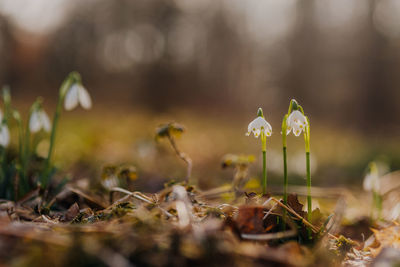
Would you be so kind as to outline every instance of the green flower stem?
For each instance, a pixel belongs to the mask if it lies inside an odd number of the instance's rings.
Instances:
[[[11,109],[11,96],[10,91],[8,86],[5,86],[3,89],[3,101],[5,106],[4,117],[3,122],[7,124],[10,115]]]
[[[18,111],[14,109],[12,113],[14,118],[17,123],[19,134],[19,146],[18,144],[19,149],[20,161],[21,167],[22,165],[22,158],[24,149],[23,138],[23,126],[21,117]]]
[[[52,156],[54,152],[54,147],[56,134],[56,130],[58,125],[59,118],[62,110],[62,99],[60,96],[58,102],[56,109],[56,110],[53,121],[50,139],[50,143],[49,148],[48,155],[45,162],[44,175],[42,182],[42,186],[45,188],[46,187],[48,182],[51,169],[51,162]]]
[[[284,117],[282,124],[282,136],[283,156],[283,167],[284,181],[283,200],[285,205],[287,205],[287,190],[288,184],[287,165],[287,133],[286,135],[287,127],[287,119],[288,115],[286,114]],[[286,216],[287,212],[285,208],[284,210],[282,226],[283,230],[287,229],[286,228]],[[289,111],[290,113],[290,109],[289,107]]]
[[[24,141],[24,150],[22,155],[21,153],[22,161],[22,171],[23,177],[22,175],[21,179],[25,179],[27,177],[29,158],[30,160],[30,131],[29,124],[30,118],[32,114],[33,106],[32,106],[30,110],[26,125]]]
[[[381,220],[382,208],[382,198],[380,194],[378,192],[374,191],[373,192],[373,197],[374,205],[376,209],[376,216],[377,220]]]
[[[13,110],[13,114],[12,112],[14,118],[17,123],[19,134],[19,161],[20,167],[18,171],[19,171],[19,179],[22,179],[20,180],[16,179],[14,186],[15,191],[14,193],[15,199],[16,201],[19,195],[19,187],[21,183],[24,191],[25,193],[28,189],[27,188],[27,183],[25,179],[25,175],[24,162],[25,159],[24,154],[24,136],[23,125],[21,117],[18,111],[17,110]]]
[[[7,189],[7,185],[8,183],[6,178],[5,167],[4,169],[5,161],[5,148],[1,146],[0,149],[1,150],[0,155],[0,162],[1,166],[0,175],[0,195],[3,197],[7,197],[5,196]]]
[[[282,141],[283,151],[283,155],[284,179],[284,190],[283,197],[284,203],[286,206],[287,202],[287,190],[288,184],[287,165],[287,137],[286,133],[287,129],[287,125],[286,122],[288,115],[285,115],[282,124]]]
[[[29,186],[28,175],[28,171],[31,154],[31,140],[30,121],[31,117],[34,111],[35,111],[41,107],[42,103],[42,99],[38,98],[32,105],[29,111],[28,118],[27,118],[25,134],[24,143],[24,149],[22,154],[21,152],[22,162],[22,174],[21,179],[26,187],[24,189],[28,190]],[[21,129],[22,129],[22,125],[21,124]],[[21,131],[21,136],[22,134],[22,130]]]
[[[311,224],[312,218],[312,207],[311,186],[311,179],[310,158],[310,124],[308,119],[307,117],[308,125],[307,127],[306,127],[304,136],[305,140],[306,161],[307,184],[307,206],[308,208],[307,219]],[[308,234],[309,234],[309,238],[311,238],[311,229],[309,229]]]
[[[261,133],[262,148],[263,160],[263,194],[266,194],[267,190],[267,180],[266,163],[266,135],[263,133]]]
[[[285,144],[283,147],[283,155],[284,173],[284,193],[283,198],[285,206],[287,203],[287,191],[288,185],[287,168],[287,148]]]
[[[2,146],[0,156],[1,167],[0,178],[0,182],[5,182],[2,186],[2,190],[1,194],[7,198],[7,196],[5,196],[9,182],[6,171],[7,167],[6,156],[7,158],[6,152],[6,148]],[[4,86],[3,89],[3,100],[5,108],[4,110],[4,114],[3,121],[0,122],[3,125],[8,125],[9,118],[11,106],[11,98],[10,91],[8,86]]]
[[[45,162],[45,166],[41,181],[43,186],[41,187],[46,188],[48,184],[51,171],[51,160],[54,153],[54,147],[55,143],[56,131],[58,124],[59,118],[61,114],[63,106],[63,102],[65,97],[68,90],[77,79],[77,73],[72,71],[64,81],[61,86],[58,101],[56,108],[55,114],[53,120],[50,138],[50,143],[47,157]]]
[[[311,183],[310,166],[310,151],[306,152],[306,159],[307,177],[307,197],[308,213],[308,220],[311,221],[312,204],[311,189]]]
[[[374,178],[375,176],[377,180],[373,179],[372,184],[373,204],[374,206],[372,210],[371,217],[372,218],[379,220],[381,219],[382,207],[382,197],[376,189],[376,185],[379,184],[379,174],[377,166],[378,165],[374,162],[370,162],[368,166],[369,166],[369,172]]]
[[[287,150],[286,143],[284,143],[283,150],[283,154],[284,172],[284,185],[283,200],[285,205],[287,205],[287,189],[288,185],[287,170]],[[284,209],[283,216],[283,230],[286,230],[286,219],[287,211],[288,210]]]

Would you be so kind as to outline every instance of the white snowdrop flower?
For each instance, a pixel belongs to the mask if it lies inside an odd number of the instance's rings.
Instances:
[[[248,137],[252,131],[254,135],[257,139],[259,137],[262,132],[267,136],[271,136],[272,132],[272,128],[271,126],[263,117],[259,116],[251,122],[250,123],[248,126],[248,131],[246,134]]]
[[[75,108],[80,104],[84,109],[90,109],[92,106],[92,101],[90,96],[88,92],[81,84],[75,83],[69,88],[69,89],[66,94],[64,104],[65,109],[69,111]]]
[[[29,128],[32,133],[34,133],[38,132],[43,129],[44,130],[47,132],[50,132],[51,128],[51,123],[49,118],[47,114],[44,110],[40,108],[32,112],[29,122]]]
[[[9,130],[7,126],[8,125],[2,124],[0,126],[0,145],[4,147],[7,147],[9,145],[10,141],[10,135]]]
[[[306,117],[298,110],[295,110],[288,116],[287,121],[287,130],[286,134],[288,135],[292,130],[295,136],[299,136],[303,130],[304,132],[307,126],[308,126],[308,122]]]
[[[365,177],[363,183],[363,187],[365,191],[368,191],[379,192],[380,188],[379,177],[376,173],[370,172]]]

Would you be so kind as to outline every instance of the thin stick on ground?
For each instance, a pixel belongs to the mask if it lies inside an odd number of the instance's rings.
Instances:
[[[277,199],[273,197],[270,198],[280,206],[288,211],[297,218],[304,224],[310,228],[314,233],[316,233],[320,232],[320,229],[319,229],[313,225],[301,216],[290,207],[284,204]],[[328,234],[329,236],[335,239],[339,239],[333,235],[329,233]]]
[[[136,191],[137,192],[132,192],[119,187],[115,187],[110,190],[112,192],[118,192],[126,194],[149,204],[153,204],[157,206],[166,216],[171,217],[176,217],[166,210],[160,207],[157,202],[140,192]],[[116,201],[112,206],[116,203],[119,203],[119,201]]]
[[[319,231],[319,229],[313,225],[301,216],[290,207],[280,202],[278,199],[272,197],[270,198],[280,206],[288,211],[297,218],[304,224],[308,226],[314,233],[318,233]]]
[[[290,237],[295,236],[297,232],[294,230],[289,230],[287,231],[274,233],[262,234],[241,234],[241,236],[243,239],[252,240],[263,241],[277,239],[281,239]]]
[[[118,192],[126,194],[131,196],[135,198],[145,202],[149,204],[155,204],[153,200],[145,195],[141,193],[136,191],[137,192],[132,192],[122,188],[118,187],[115,187],[110,190],[112,192]]]
[[[296,226],[291,219],[292,218],[285,218],[284,221],[285,221],[289,224],[290,228],[290,230],[286,230],[279,232],[274,233],[258,234],[243,234],[242,232],[241,237],[244,239],[251,240],[264,241],[276,239],[281,239],[291,237],[296,235],[297,234],[297,230]],[[275,203],[264,216],[263,219],[264,220],[271,214],[272,214],[283,217],[283,216],[287,216],[286,212],[283,214],[278,214],[272,213],[272,212],[278,204],[276,203]],[[264,202],[262,206],[263,206],[267,205],[270,201],[275,199],[271,196],[269,199]]]

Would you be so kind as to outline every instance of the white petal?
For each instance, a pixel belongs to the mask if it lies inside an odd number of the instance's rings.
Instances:
[[[248,133],[253,132],[255,137],[258,138],[261,133],[262,132],[266,134],[268,136],[270,136],[272,132],[272,128],[270,124],[262,117],[258,117],[252,121],[248,126]]]
[[[39,111],[34,111],[31,115],[29,122],[29,129],[32,133],[36,133],[37,132],[41,129],[42,125],[41,119]]]
[[[369,174],[366,175],[363,182],[363,187],[365,191],[372,191],[379,192],[380,188],[380,183],[379,178],[377,175],[369,173]]]
[[[305,128],[307,124],[307,121],[305,117],[300,111],[296,110],[297,111],[293,111],[289,116],[287,120],[287,134],[289,134],[292,129],[294,135],[297,136],[299,136]]]
[[[293,123],[293,113],[291,113],[288,117],[286,122],[287,122],[288,127],[291,127]]]
[[[9,145],[10,139],[10,135],[8,127],[6,125],[2,125],[0,131],[0,144],[1,146],[6,147]]]
[[[87,90],[82,86],[80,86],[79,89],[79,101],[82,107],[86,109],[90,109],[92,107],[92,103],[91,98]]]
[[[265,129],[267,127],[268,123],[263,117],[257,117],[253,122],[253,127],[255,127],[257,129],[261,129],[263,127]]]
[[[46,132],[50,132],[51,128],[51,123],[49,118],[47,114],[43,109],[40,114],[41,118],[41,123],[43,128]]]
[[[272,127],[267,121],[266,124],[266,128],[265,129],[270,132],[272,132]]]
[[[379,192],[380,188],[379,176],[377,174],[373,174],[371,173],[366,176],[369,176],[370,186],[371,190],[375,192]]]
[[[64,104],[64,108],[69,111],[77,107],[77,106],[79,102],[79,98],[78,94],[79,90],[79,85],[77,84],[73,84],[67,92],[65,97]]]
[[[369,173],[368,175],[366,175],[363,181],[363,187],[365,191],[371,191],[372,189],[372,177]]]
[[[265,135],[267,136],[271,136],[272,132],[272,128],[270,124],[267,122],[266,128],[264,130]]]
[[[253,122],[251,122],[250,124],[249,122],[248,129],[248,136],[250,133],[251,132],[253,131],[253,124],[252,126]]]
[[[293,111],[291,115],[294,122],[301,124],[304,126],[308,125],[307,124],[307,122],[306,118],[300,111],[296,110],[297,111]]]
[[[299,136],[301,134],[302,130],[299,126],[299,124],[294,124],[293,127],[293,132],[295,136]]]
[[[258,118],[255,119],[251,122],[249,123],[248,128],[248,132],[249,132],[253,131],[259,127],[258,123],[259,124],[258,122],[257,124],[258,119],[257,121]]]
[[[291,127],[287,127],[286,135],[287,135],[291,132],[292,128]]]
[[[255,136],[255,132],[257,129],[255,121],[257,120],[253,120],[253,121],[249,123],[248,128],[248,133],[245,135],[249,136],[252,131]]]

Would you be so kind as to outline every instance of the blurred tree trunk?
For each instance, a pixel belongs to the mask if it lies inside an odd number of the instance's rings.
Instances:
[[[0,86],[3,86],[5,84],[9,84],[13,82],[14,76],[12,70],[13,66],[12,66],[12,60],[15,55],[15,41],[13,36],[11,32],[10,25],[6,19],[2,16],[0,16],[0,74]]]
[[[287,103],[292,98],[294,98],[301,102],[304,106],[316,106],[315,99],[316,95],[313,95],[313,91],[319,89],[315,88],[314,79],[318,65],[318,40],[315,28],[315,24],[313,11],[314,7],[314,0],[307,1],[298,1],[297,6],[297,10],[299,19],[293,35],[289,41],[289,51],[291,59],[291,66],[286,76],[283,84],[283,88],[281,96],[283,97],[282,102]],[[309,102],[314,102],[310,105],[308,105]]]
[[[368,43],[364,59],[367,59],[362,63],[364,70],[364,74],[361,78],[365,80],[362,83],[364,87],[360,96],[360,107],[359,120],[362,127],[373,130],[380,126],[390,124],[398,120],[398,115],[396,112],[396,104],[397,100],[394,93],[396,92],[395,83],[390,74],[391,70],[396,67],[395,57],[390,50],[388,46],[388,40],[385,38],[376,30],[373,17],[376,5],[378,1],[374,0],[369,0],[369,6],[368,21],[366,27],[371,31],[367,40]]]

